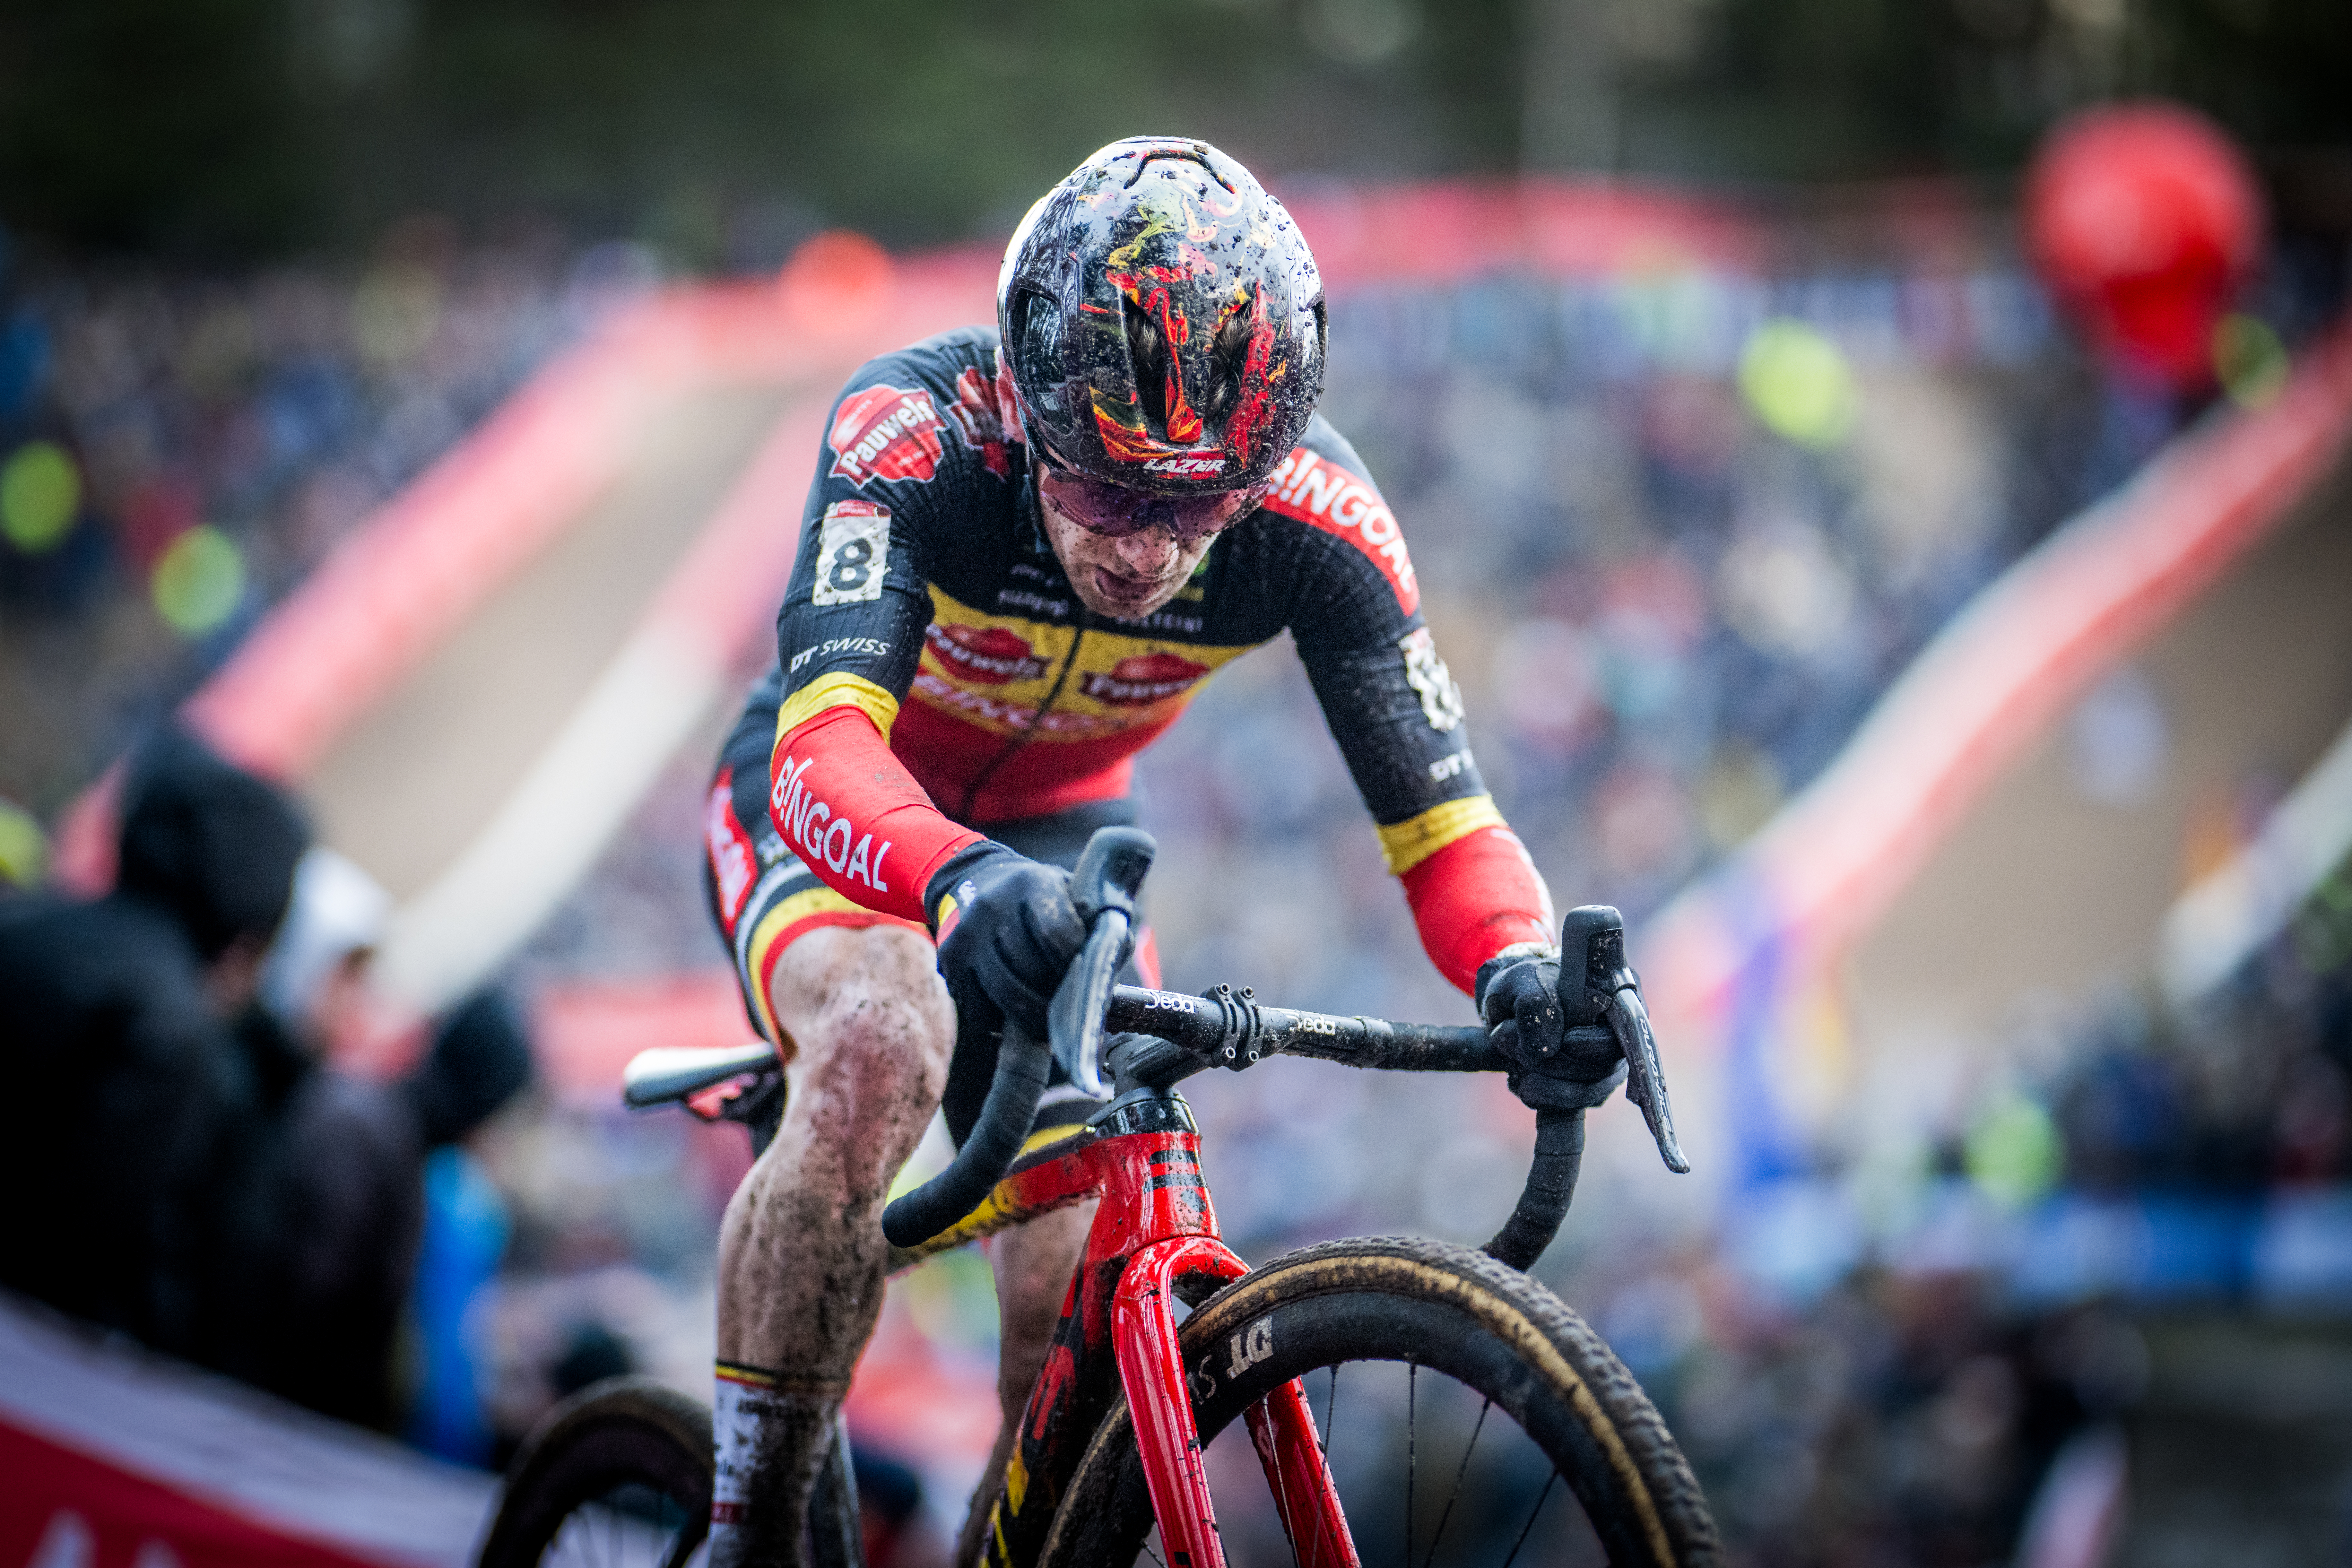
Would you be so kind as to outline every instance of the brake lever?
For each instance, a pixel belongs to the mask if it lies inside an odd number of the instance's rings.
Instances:
[[[1099,1067],[1105,1034],[1103,1019],[1120,965],[1124,960],[1130,926],[1125,912],[1113,909],[1098,913],[1085,945],[1064,976],[1049,1006],[1049,1032],[1054,1058],[1076,1089],[1098,1099],[1108,1092]]]
[[[1136,897],[1157,850],[1150,835],[1131,827],[1105,827],[1091,837],[1072,874],[1071,896],[1081,920],[1089,927],[1087,941],[1056,988],[1048,1011],[1049,1038],[1054,1058],[1075,1086],[1089,1096],[1105,1097],[1110,1087],[1101,1072],[1105,1016],[1118,971],[1127,957],[1135,926]]]
[[[1570,910],[1563,921],[1559,996],[1570,1026],[1607,1024],[1626,1063],[1626,1096],[1641,1108],[1664,1164],[1677,1174],[1691,1170],[1675,1133],[1660,1057],[1635,974],[1624,958],[1622,917],[1613,906],[1582,906]]]
[[[1627,1071],[1626,1096],[1640,1107],[1665,1166],[1676,1173],[1688,1173],[1691,1167],[1678,1142],[1662,1066],[1645,1007],[1630,970],[1623,972],[1627,984],[1611,993],[1607,1008],[1608,1020],[1624,1054]]]

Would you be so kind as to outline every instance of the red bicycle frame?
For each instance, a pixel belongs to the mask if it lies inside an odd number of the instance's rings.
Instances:
[[[1199,1160],[1197,1132],[1181,1099],[1160,1094],[1118,1107],[1082,1133],[1026,1158],[999,1184],[984,1210],[939,1240],[939,1245],[1097,1194],[1102,1198],[989,1521],[981,1561],[1003,1568],[1031,1563],[1043,1545],[1061,1495],[1088,1441],[1118,1394],[1124,1393],[1169,1568],[1222,1568],[1224,1564],[1171,1300],[1202,1297],[1248,1268],[1221,1240]],[[1246,1426],[1302,1568],[1358,1568],[1358,1559],[1302,1389],[1295,1379],[1246,1412]],[[1269,1352],[1245,1328],[1223,1348],[1236,1371]]]

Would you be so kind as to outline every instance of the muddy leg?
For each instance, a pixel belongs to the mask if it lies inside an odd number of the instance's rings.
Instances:
[[[953,1012],[928,942],[902,927],[820,928],[795,941],[777,963],[769,994],[777,1019],[797,1047],[794,1089],[778,1136],[731,1197],[722,1226],[719,1261],[717,1432],[719,1467],[712,1536],[711,1568],[763,1568],[803,1562],[802,1524],[835,1416],[881,1305],[887,1252],[878,1220],[889,1184],[919,1139],[941,1096],[953,1040]]]

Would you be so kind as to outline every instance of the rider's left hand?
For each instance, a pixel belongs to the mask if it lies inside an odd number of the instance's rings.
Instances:
[[[1528,942],[1507,947],[1480,966],[1473,994],[1496,1048],[1519,1070],[1512,1075],[1515,1086],[1523,1073],[1584,1083],[1612,1078],[1623,1058],[1607,1028],[1571,1028],[1559,997],[1559,951],[1550,944]]]

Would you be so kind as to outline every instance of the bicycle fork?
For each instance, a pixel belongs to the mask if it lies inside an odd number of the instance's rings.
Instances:
[[[1114,1343],[1136,1439],[1169,1568],[1223,1568],[1226,1561],[1219,1536],[1175,1323],[1170,1306],[1173,1283],[1181,1276],[1204,1273],[1228,1281],[1247,1272],[1246,1265],[1213,1236],[1171,1237],[1139,1249],[1121,1276],[1113,1301]],[[1301,1385],[1294,1378],[1245,1412],[1248,1431],[1301,1568],[1359,1568],[1359,1561]],[[1272,1352],[1270,1325],[1262,1321],[1231,1336],[1229,1373],[1238,1373]]]

